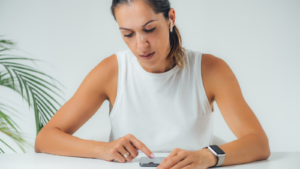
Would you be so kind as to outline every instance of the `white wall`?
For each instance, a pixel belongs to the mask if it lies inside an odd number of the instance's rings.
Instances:
[[[294,0],[261,0],[246,1],[234,0],[220,1],[212,0],[208,1],[192,0],[171,0],[171,5],[176,11],[176,23],[183,37],[183,46],[190,49],[212,54],[225,60],[234,72],[240,84],[244,97],[260,121],[269,138],[271,151],[300,151],[300,134],[299,111],[300,79],[299,75],[300,71],[300,23],[300,1]],[[66,86],[64,99],[70,99],[88,72],[102,60],[106,57],[116,52],[127,48],[121,37],[118,27],[110,12],[111,1],[89,0],[0,0],[0,35],[6,35],[5,38],[18,42],[18,47],[26,52],[21,53],[22,55],[43,60],[51,64],[38,63],[40,69],[54,77]],[[35,131],[34,114],[19,97],[18,95],[6,89],[0,88],[0,98],[5,101],[9,100],[14,102],[23,114],[22,120],[16,119],[23,132],[30,136],[29,141],[34,145]],[[96,114],[81,128],[74,134],[82,138],[98,129],[110,127],[108,116],[108,102],[106,101]],[[215,103],[215,125],[214,133],[228,142],[236,139],[224,120]],[[0,137],[16,147],[13,142],[0,133]]]

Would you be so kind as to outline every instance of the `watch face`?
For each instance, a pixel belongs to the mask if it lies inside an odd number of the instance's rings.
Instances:
[[[226,154],[216,145],[210,145],[211,148],[219,155]]]

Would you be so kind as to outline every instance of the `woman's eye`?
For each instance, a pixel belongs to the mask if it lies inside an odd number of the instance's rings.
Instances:
[[[155,28],[149,30],[145,30],[145,32],[152,32]]]
[[[153,29],[147,30],[145,30],[145,32],[149,32],[147,33],[152,32],[156,29],[154,27]],[[128,37],[132,37],[133,33],[133,31],[131,34],[125,35],[123,36]]]
[[[126,35],[123,36],[127,37],[131,37],[133,33]]]

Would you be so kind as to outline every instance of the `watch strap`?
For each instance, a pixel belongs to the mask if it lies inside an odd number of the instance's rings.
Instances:
[[[219,157],[218,156],[214,156],[217,157],[217,161],[215,165],[213,166],[210,167],[216,167],[217,166],[219,161]],[[208,149],[208,147],[203,147],[206,148]]]
[[[217,163],[213,166],[211,167],[221,166],[223,163],[225,158],[225,154],[223,155],[219,155],[214,151],[216,150],[212,149],[209,145],[209,149],[208,147],[204,147],[207,148],[217,157]],[[213,145],[216,146],[218,145]]]

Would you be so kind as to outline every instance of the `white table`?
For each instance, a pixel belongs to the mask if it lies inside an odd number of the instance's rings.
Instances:
[[[137,156],[132,162],[120,163],[116,161],[110,162],[100,159],[95,159],[75,157],[58,156],[54,155],[39,153],[15,154],[0,154],[0,169],[126,169],[145,168],[139,166],[139,158],[146,155],[140,151],[138,158]],[[230,166],[217,167],[217,168],[240,169],[300,169],[300,152],[272,152],[270,157],[266,160],[257,161],[245,164],[234,165]],[[153,153],[157,157],[165,157],[170,153]],[[144,169],[152,168],[156,168],[154,167],[147,167]]]

